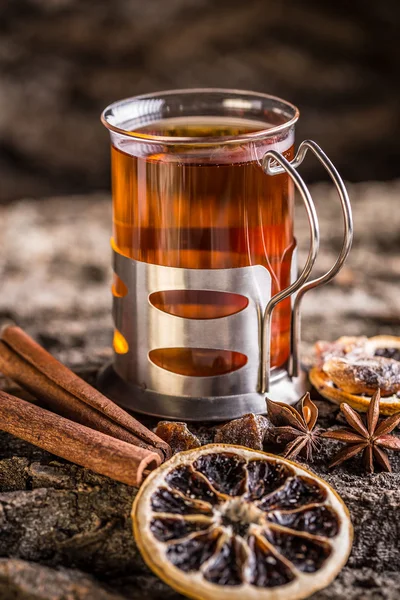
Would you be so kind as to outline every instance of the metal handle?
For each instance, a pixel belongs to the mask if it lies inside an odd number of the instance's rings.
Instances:
[[[265,173],[273,175],[279,173],[287,172],[293,181],[300,194],[306,209],[309,221],[311,242],[306,262],[297,280],[288,287],[274,295],[269,301],[266,307],[264,314],[262,332],[261,373],[260,392],[265,394],[269,389],[271,354],[271,328],[272,312],[277,304],[299,290],[300,290],[310,274],[316,259],[319,247],[319,226],[315,207],[309,191],[305,183],[293,165],[284,156],[273,150],[269,150],[264,155],[262,162],[262,167]],[[277,163],[281,166],[271,166],[271,162]]]
[[[299,375],[300,367],[299,353],[301,336],[301,320],[300,307],[302,299],[307,291],[328,283],[341,269],[350,251],[353,238],[353,223],[351,206],[348,194],[345,185],[336,168],[320,147],[314,142],[310,140],[305,140],[301,144],[291,164],[293,168],[297,168],[303,161],[308,151],[310,149],[327,171],[336,187],[340,201],[343,215],[344,227],[344,231],[342,247],[337,259],[333,266],[323,275],[306,283],[299,289],[294,302],[291,325],[291,346],[289,370],[289,376],[296,377]],[[272,166],[270,164],[266,172],[271,175],[283,173],[284,169],[277,165]]]

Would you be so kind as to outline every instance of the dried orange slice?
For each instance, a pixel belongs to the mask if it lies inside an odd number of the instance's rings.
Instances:
[[[379,386],[381,392],[380,413],[384,415],[390,415],[400,412],[400,337],[381,335],[370,338],[362,337],[347,338],[343,337],[333,342],[318,342],[315,346],[318,364],[311,369],[309,375],[310,381],[322,396],[338,404],[345,402],[357,410],[364,412],[368,410],[371,397]]]
[[[147,565],[163,580],[175,589],[191,598],[202,600],[246,599],[273,600],[301,599],[328,585],[347,561],[352,543],[352,527],[347,509],[342,500],[325,481],[293,462],[276,456],[234,445],[213,444],[177,454],[150,474],[136,497],[132,512],[136,542]]]
[[[343,403],[347,403],[353,408],[361,412],[367,412],[372,395],[363,395],[353,394],[336,387],[329,376],[321,369],[314,367],[309,371],[309,378],[312,384],[319,393],[325,398],[339,405]],[[391,396],[381,397],[379,409],[381,415],[392,415],[400,412],[400,397],[396,394]]]

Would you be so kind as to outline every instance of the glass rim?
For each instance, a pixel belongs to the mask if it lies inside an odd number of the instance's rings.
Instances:
[[[293,104],[277,96],[253,91],[224,88],[183,88],[138,95],[116,101],[108,105],[103,111],[100,118],[104,126],[110,131],[142,142],[153,143],[159,143],[168,145],[185,144],[208,145],[222,145],[228,143],[235,143],[257,141],[270,137],[289,129],[299,120],[300,110]],[[250,96],[256,99],[265,100],[279,104],[293,114],[282,123],[252,132],[230,136],[199,137],[193,136],[186,137],[154,135],[133,130],[129,130],[109,122],[110,113],[117,108],[141,100],[148,100],[176,95],[207,94],[233,94],[237,96],[244,95]],[[274,110],[283,116],[283,111]]]

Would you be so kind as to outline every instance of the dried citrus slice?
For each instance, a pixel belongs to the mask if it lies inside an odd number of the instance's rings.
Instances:
[[[363,412],[367,412],[371,399],[371,395],[360,395],[347,392],[339,388],[334,384],[329,376],[321,369],[314,367],[309,371],[309,378],[312,384],[319,393],[325,398],[337,404],[347,403],[356,410]],[[379,408],[381,415],[392,415],[400,412],[400,397],[396,394],[391,396],[381,397],[380,406]]]
[[[352,542],[352,527],[347,509],[340,498],[326,482],[295,463],[276,456],[234,445],[213,444],[177,454],[150,474],[137,495],[132,512],[136,542],[148,566],[164,581],[183,594],[199,600],[249,599],[266,600],[294,600],[304,598],[329,584],[347,561]]]
[[[310,381],[322,396],[338,404],[345,402],[357,410],[364,412],[368,410],[371,397],[378,387],[381,389],[380,414],[390,415],[400,412],[399,382],[400,376],[400,338],[388,335],[380,335],[370,338],[364,337],[340,338],[334,342],[318,342],[315,346],[317,363],[309,372]]]

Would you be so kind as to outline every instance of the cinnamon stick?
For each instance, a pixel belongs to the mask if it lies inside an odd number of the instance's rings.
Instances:
[[[73,395],[45,377],[29,363],[19,356],[4,343],[0,340],[0,371],[30,391],[34,396],[44,400],[48,408],[53,412],[118,439],[151,450],[152,446],[144,442],[139,438],[90,406],[79,400]],[[159,454],[163,456],[159,449],[155,449]]]
[[[40,407],[29,403],[4,392],[0,391],[0,429],[35,445],[60,457],[126,484],[135,486],[139,486],[142,482],[145,469],[155,469],[161,462],[160,456],[156,453],[140,447],[129,444],[64,418]]]
[[[156,452],[163,458],[168,458],[171,454],[171,449],[167,444],[128,413],[76,375],[46,351],[21,329],[10,324],[2,330],[0,346],[0,371],[37,397],[44,399],[53,410],[82,424],[92,427],[117,438]]]

